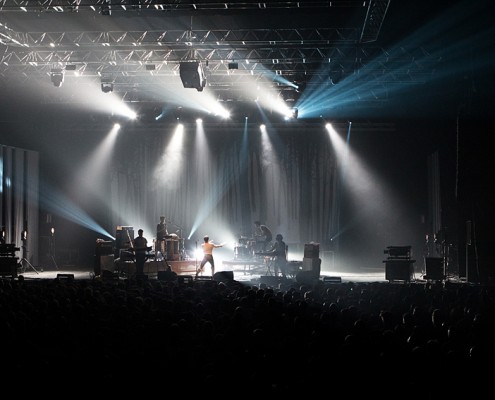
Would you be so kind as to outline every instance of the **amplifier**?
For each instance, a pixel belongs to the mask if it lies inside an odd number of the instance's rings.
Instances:
[[[13,277],[17,277],[17,269],[19,258],[17,257],[0,257],[0,276],[2,276],[9,275]]]
[[[306,243],[304,247],[304,257],[307,258],[319,258],[319,243]]]
[[[386,275],[386,280],[392,281],[396,280],[409,281],[413,278],[413,266],[414,260],[388,260],[390,261],[385,261],[386,265],[385,273]]]

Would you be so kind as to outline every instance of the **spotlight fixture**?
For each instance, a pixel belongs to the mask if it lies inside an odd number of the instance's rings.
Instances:
[[[152,71],[156,69],[156,66],[153,64],[147,64],[146,63],[145,68],[148,71]]]
[[[206,85],[206,78],[200,62],[180,62],[180,75],[184,88],[194,88],[198,91],[203,91],[203,89]]]
[[[238,63],[236,62],[230,62],[228,65],[228,69],[231,70],[237,70],[238,68]]]
[[[110,0],[104,0],[102,5],[101,6],[101,15],[108,16],[110,16],[111,15]]]
[[[298,108],[294,108],[290,111],[292,111],[292,118],[297,119],[298,117]]]
[[[101,78],[101,89],[103,93],[108,93],[112,92],[114,87],[113,84],[113,80],[111,75],[104,74]]]
[[[101,89],[103,93],[109,93],[113,91],[113,83],[111,82],[102,82],[101,85]]]
[[[77,69],[77,66],[74,64],[67,64],[65,68],[66,71],[73,71]]]
[[[60,87],[62,84],[64,80],[64,73],[62,69],[60,68],[52,68],[50,75],[51,79],[51,81],[54,85],[56,87]]]

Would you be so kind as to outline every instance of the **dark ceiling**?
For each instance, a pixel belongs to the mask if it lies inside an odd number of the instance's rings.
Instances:
[[[446,98],[457,107],[477,97],[480,102],[486,88],[480,84],[494,63],[489,49],[494,28],[487,20],[493,7],[484,1],[452,1],[448,2],[379,0],[357,1],[305,1],[297,2],[265,1],[221,2],[211,1],[99,0],[21,1],[7,0],[0,4],[0,83],[3,93],[45,103],[66,103],[72,101],[71,91],[33,91],[32,87],[42,82],[49,82],[52,70],[60,69],[66,78],[78,73],[86,79],[67,79],[65,85],[83,86],[94,80],[99,86],[102,76],[113,83],[113,91],[126,101],[139,103],[167,101],[156,88],[177,84],[181,61],[199,61],[205,73],[206,87],[220,101],[247,101],[244,88],[255,80],[268,83],[296,106],[303,95],[332,89],[346,79],[348,84],[341,96],[352,100],[352,104],[363,102],[374,107],[397,106],[396,97],[401,94],[404,108],[411,104],[411,97],[403,94],[418,92],[414,100],[420,102],[436,98],[441,106]]]

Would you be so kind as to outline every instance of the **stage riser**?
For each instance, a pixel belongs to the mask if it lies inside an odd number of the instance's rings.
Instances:
[[[195,274],[196,270],[196,263],[193,259],[193,261],[168,261],[168,265],[170,265],[171,270],[178,275],[182,275],[186,274],[188,275]],[[156,274],[160,271],[167,271],[168,269],[167,262],[163,261],[147,261],[144,266],[144,273],[149,275],[150,274]],[[114,272],[118,272],[127,274],[130,276],[135,274],[136,270],[135,263],[128,261],[126,262],[116,262],[114,265]]]

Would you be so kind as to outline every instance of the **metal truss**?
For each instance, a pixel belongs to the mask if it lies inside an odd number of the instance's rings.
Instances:
[[[373,82],[374,90],[386,85],[397,83],[423,83],[435,69],[437,61],[429,56],[425,50],[398,48],[391,52],[371,44],[376,40],[390,0],[373,0],[364,3],[367,9],[363,26],[270,28],[260,29],[189,29],[106,31],[65,31],[19,32],[0,22],[0,68],[0,78],[24,83],[29,80],[49,79],[52,68],[63,69],[67,75],[71,71],[92,80],[100,80],[103,75],[112,77],[115,91],[142,99],[149,98],[149,93],[137,97],[136,92],[148,92],[158,80],[165,86],[169,77],[178,76],[181,61],[200,61],[206,74],[208,86],[228,101],[242,99],[243,87],[255,81],[269,82],[280,91],[293,92],[296,85],[329,85],[335,83],[335,77],[343,78],[353,75],[353,79]],[[109,6],[115,12],[136,12],[144,10],[197,13],[202,16],[206,11],[272,8],[308,8],[316,10],[334,7],[363,7],[362,1],[255,2],[173,1],[136,0],[86,1],[82,0],[36,1],[0,0],[0,12],[55,13],[102,13],[101,7]]]

